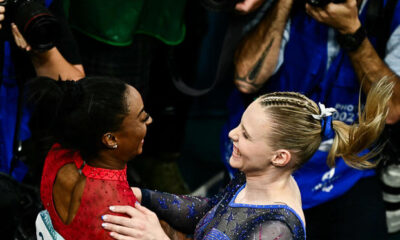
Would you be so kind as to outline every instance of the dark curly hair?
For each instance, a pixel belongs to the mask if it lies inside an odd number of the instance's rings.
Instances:
[[[127,84],[117,79],[106,77],[90,77],[84,78],[78,81],[58,81],[45,77],[38,77],[28,82],[26,86],[26,100],[29,106],[32,110],[32,115],[30,123],[34,138],[41,142],[48,149],[52,144],[56,142],[60,143],[62,147],[74,150],[80,151],[83,158],[88,158],[95,157],[103,146],[101,143],[101,137],[107,132],[118,130],[129,110],[126,101]]]

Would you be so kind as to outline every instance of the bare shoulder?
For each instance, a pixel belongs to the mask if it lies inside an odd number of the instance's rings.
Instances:
[[[80,199],[83,192],[84,182],[85,184],[85,178],[82,178],[77,169],[75,164],[71,163],[65,165],[61,167],[57,174],[53,187],[53,198],[55,207],[58,214],[61,219],[66,224],[70,218],[70,210],[73,205],[77,198]],[[81,191],[77,190],[81,188]],[[81,195],[78,197],[75,195]]]
[[[83,193],[85,188],[86,182],[86,177],[83,175],[79,175],[79,177],[72,192],[71,196],[70,207],[68,213],[68,215],[67,224],[71,223],[77,213],[80,206]]]

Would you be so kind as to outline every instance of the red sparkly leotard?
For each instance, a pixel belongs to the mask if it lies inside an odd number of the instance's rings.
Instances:
[[[62,148],[59,144],[54,144],[46,157],[41,184],[41,199],[45,208],[49,213],[54,227],[57,232],[67,240],[72,239],[112,239],[107,231],[102,228],[102,223],[101,216],[105,214],[110,214],[108,207],[112,205],[129,205],[134,206],[136,199],[128,184],[126,176],[126,168],[123,170],[111,170],[92,167],[84,163],[79,153],[70,151]],[[69,163],[75,163],[76,166],[86,178],[86,182],[81,199],[80,206],[74,218],[71,223],[67,225],[63,223],[56,211],[53,200],[53,186],[58,172],[60,168]]]

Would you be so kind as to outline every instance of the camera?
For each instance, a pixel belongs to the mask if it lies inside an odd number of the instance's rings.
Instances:
[[[306,2],[313,6],[318,7],[323,7],[332,2],[333,3],[342,3],[346,1],[347,0],[306,0]]]
[[[44,5],[43,3],[37,0],[4,0],[4,2],[0,2],[0,6],[4,6],[6,8],[4,21],[1,23],[3,27],[1,34],[2,39],[11,40],[12,36],[10,24],[14,22],[17,26],[19,30],[29,44],[31,45],[32,49],[39,51],[45,51],[50,49],[55,46],[55,41],[58,35],[59,24],[57,20]]]

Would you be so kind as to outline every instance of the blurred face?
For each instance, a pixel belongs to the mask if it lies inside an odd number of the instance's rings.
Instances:
[[[228,134],[233,143],[233,151],[230,160],[230,165],[234,168],[238,169],[244,173],[264,171],[270,164],[273,152],[268,144],[268,133],[270,128],[267,114],[258,102],[253,102],[246,110],[243,115],[240,124]]]
[[[137,90],[130,86],[128,86],[127,89],[126,99],[128,105],[129,113],[124,119],[121,126],[120,130],[113,133],[117,141],[119,153],[125,158],[130,159],[137,155],[142,153],[144,141],[145,136],[147,131],[147,126],[152,122],[152,118],[149,115],[144,109],[143,102],[141,96]]]

